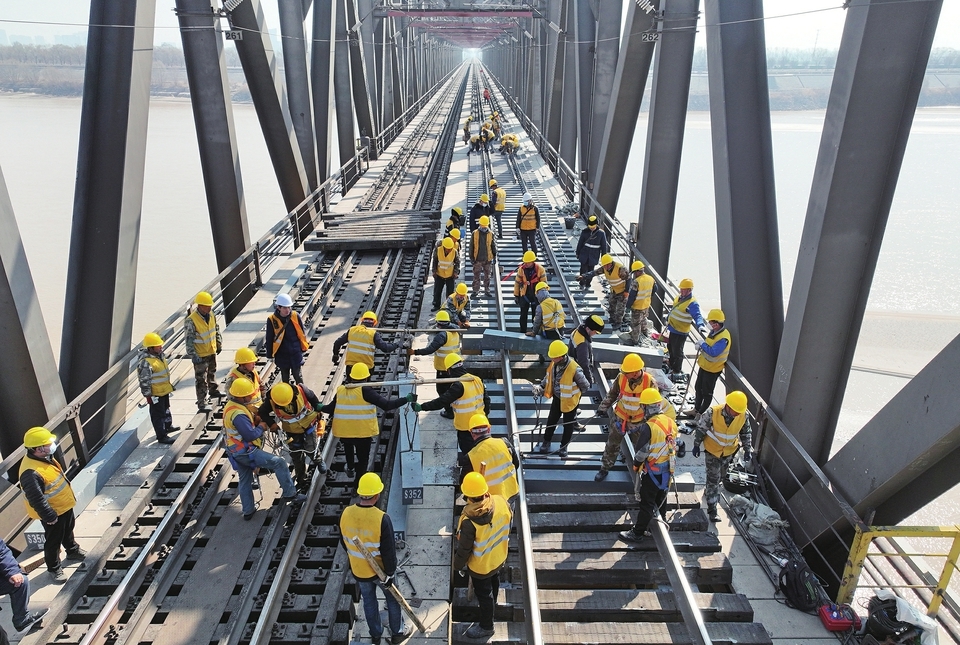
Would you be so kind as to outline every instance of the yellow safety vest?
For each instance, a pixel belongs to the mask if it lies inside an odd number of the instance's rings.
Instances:
[[[648,457],[644,463],[644,470],[652,474],[659,474],[663,469],[666,462],[672,474],[673,468],[672,459],[677,431],[677,427],[674,421],[664,414],[658,414],[647,421],[651,431]]]
[[[454,426],[456,430],[470,432],[470,419],[475,414],[483,412],[484,408],[483,401],[484,387],[480,378],[469,374],[472,380],[461,381],[465,393],[451,404],[454,412]]]
[[[254,447],[258,448],[262,446],[262,438],[257,439],[251,443],[246,441],[235,427],[234,421],[238,415],[245,415],[253,424],[253,413],[243,404],[237,402],[232,399],[228,399],[223,412],[223,424],[225,445],[228,451],[233,454],[248,454]]]
[[[445,360],[447,356],[454,353],[460,355],[460,334],[451,330],[445,330],[447,337],[447,342],[437,350],[434,355],[434,367],[437,372],[446,372]]]
[[[581,344],[587,340],[586,336],[580,332],[580,328],[578,327],[572,332],[570,340],[570,350],[572,354],[579,346]]]
[[[214,355],[216,352],[216,318],[212,310],[208,316],[209,322],[205,321],[198,311],[194,310],[189,317],[193,322],[196,330],[196,337],[194,341],[194,347],[198,356],[203,357]]]
[[[454,261],[457,255],[456,248],[448,250],[449,252],[441,246],[437,250],[437,256],[438,260],[437,269],[437,274],[443,278],[448,278],[453,276],[454,270]]]
[[[454,293],[448,297],[444,304],[443,309],[447,309],[451,313],[462,313],[469,301],[468,296],[461,296],[460,294]]]
[[[152,372],[151,381],[151,394],[154,396],[163,396],[169,394],[174,390],[170,381],[169,368],[166,359],[155,355],[148,354],[144,357],[150,366]]]
[[[540,304],[542,312],[543,326],[544,330],[560,330],[564,329],[565,323],[565,315],[563,311],[561,303],[555,298],[545,298]]]
[[[575,384],[574,377],[579,366],[573,359],[568,359],[567,365],[560,377],[559,385],[560,389],[560,400],[561,412],[570,412],[577,408],[582,394],[579,387]],[[545,398],[552,398],[554,387],[553,380],[555,371],[552,365],[547,370],[544,392]]]
[[[348,387],[342,385],[337,388],[336,401],[336,406],[333,417],[333,435],[342,438],[362,438],[375,436],[379,434],[379,428],[376,406],[364,400],[362,394],[362,387]]]
[[[252,382],[255,388],[252,401],[247,407],[259,408],[263,401],[261,386],[261,381],[256,368],[249,374],[242,372],[236,364],[228,374],[225,385],[228,392],[234,381],[239,378],[244,378]]]
[[[492,232],[489,232],[485,239],[486,253],[487,261],[491,261],[493,258],[493,236]],[[472,259],[477,260],[479,248],[479,237],[480,231],[478,229],[473,232]]]
[[[297,385],[294,391],[294,398],[288,406],[279,406],[271,401],[271,406],[284,431],[290,434],[303,434],[310,428],[316,425],[320,413],[314,409],[305,394],[301,385]]]
[[[634,388],[630,387],[628,378],[622,373],[619,377],[619,397],[614,407],[616,416],[629,423],[635,423],[644,419],[644,412],[640,400],[640,394],[643,390],[656,386],[653,379],[648,373],[643,372],[638,386]]]
[[[623,294],[626,288],[626,281],[621,277],[622,265],[616,262],[612,262],[612,270],[608,271],[605,265],[603,271],[605,277],[612,291],[616,294]]]
[[[746,420],[746,414],[737,414],[728,426],[722,414],[723,405],[713,406],[711,418],[712,422],[712,428],[708,430],[703,443],[705,450],[716,457],[725,457],[734,453],[739,445],[739,434]]]
[[[55,459],[51,461],[39,460],[26,455],[21,462],[19,473],[21,477],[28,470],[35,470],[44,482],[43,493],[45,500],[58,516],[74,508],[76,501],[74,493],[60,465]],[[34,519],[40,519],[39,514],[24,497],[24,502],[28,516]]]
[[[357,537],[371,554],[382,570],[383,564],[380,549],[382,519],[385,513],[375,506],[360,506],[355,504],[347,507],[341,514],[340,523],[340,529],[348,554],[352,573],[358,579],[368,579],[376,577],[376,573],[353,542],[352,538]]]
[[[519,489],[517,475],[510,452],[503,440],[491,437],[480,442],[470,451],[468,455],[474,471],[480,472],[482,462],[486,464],[483,474],[488,486],[491,495],[499,495],[508,500],[518,493]]]
[[[654,278],[649,275],[645,274],[636,278],[637,292],[636,297],[631,309],[638,310],[648,309],[651,305],[652,295],[654,284]]]
[[[523,205],[519,207],[520,223],[520,230],[536,230],[537,226],[537,221],[536,214],[537,210],[535,206],[527,206]]]
[[[369,368],[373,368],[374,364],[375,344],[374,339],[376,332],[374,328],[361,325],[356,325],[349,329],[347,337],[348,340],[345,357],[346,366],[351,367],[355,364],[360,363],[364,364]]]
[[[486,575],[501,567],[507,558],[511,517],[511,513],[508,505],[504,498],[498,495],[491,495],[494,505],[493,517],[490,524],[475,524],[476,533],[473,548],[467,562],[467,568],[472,572],[479,575]],[[464,521],[473,521],[462,514],[458,526],[458,533]]]
[[[668,325],[678,332],[686,334],[690,331],[693,320],[692,316],[688,312],[688,307],[696,301],[692,296],[681,303],[678,295],[674,301],[673,306],[669,314],[668,321]]]
[[[505,208],[506,193],[503,188],[498,187],[493,191],[496,196],[496,203],[494,209],[498,212],[503,212]]]
[[[274,333],[274,341],[272,347],[272,354],[275,356],[282,342],[285,333],[286,327],[283,320],[276,313],[269,316],[268,321],[272,326]],[[292,311],[290,318],[292,321],[302,350],[305,351],[309,348],[309,344],[305,336],[302,328],[302,324],[296,311]]]
[[[710,356],[704,352],[700,352],[697,360],[698,364],[702,370],[712,373],[717,373],[723,370],[731,348],[732,340],[728,329],[724,329],[714,336],[707,336],[704,341],[708,346],[712,346],[722,339],[726,339],[727,343],[726,348],[716,357]]]

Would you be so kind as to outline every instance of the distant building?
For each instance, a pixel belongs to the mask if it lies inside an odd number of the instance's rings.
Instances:
[[[73,34],[61,35],[54,36],[54,40],[55,44],[58,44],[70,46],[82,46],[86,44],[87,38],[86,32],[77,32]]]
[[[9,43],[5,30],[0,30],[0,46],[7,46]]]
[[[17,44],[30,45],[34,44],[34,40],[31,36],[12,34],[10,37],[10,44]]]

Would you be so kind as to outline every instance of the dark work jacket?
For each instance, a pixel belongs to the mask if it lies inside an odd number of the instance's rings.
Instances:
[[[472,206],[469,215],[469,226],[471,234],[475,230],[479,228],[479,218],[484,215],[491,216],[491,209],[488,205],[478,202]]]
[[[303,351],[296,331],[291,316],[284,318],[280,316],[279,312],[275,310],[275,315],[284,322],[284,332],[282,341],[275,355],[271,357],[270,353],[275,339],[272,325],[268,319],[265,343],[267,350],[268,358],[273,358],[277,367],[288,369],[292,367],[298,367],[303,364]]]

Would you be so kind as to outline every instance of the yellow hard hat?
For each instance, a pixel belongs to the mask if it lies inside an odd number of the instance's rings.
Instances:
[[[456,228],[453,228],[450,232],[450,237],[451,237],[456,240],[462,239],[461,238],[461,234],[460,229]]]
[[[495,179],[490,179],[488,183],[488,184],[490,187],[497,186],[497,180]]]
[[[479,201],[485,203],[489,202],[489,196],[486,194],[481,194],[479,198]]]
[[[463,211],[462,210],[459,206],[455,206],[450,210],[454,213],[458,215],[462,215]]]
[[[487,483],[483,475],[477,472],[470,472],[465,477],[461,485],[461,490],[464,496],[472,498],[482,497],[488,492],[489,488]]]
[[[163,341],[161,337],[157,334],[152,332],[145,334],[143,341],[143,346],[146,348],[154,347],[158,347],[163,345]]]
[[[718,309],[713,309],[708,312],[707,319],[709,321],[714,321],[722,323],[725,322],[725,315],[722,310]]]
[[[645,268],[645,264],[641,261],[639,260],[635,260],[631,265],[631,271],[637,271]]]
[[[444,365],[445,369],[449,371],[453,366],[457,364],[462,362],[462,357],[455,353],[451,353],[446,356],[444,360]]]
[[[640,401],[641,405],[651,405],[659,403],[663,401],[663,399],[659,391],[655,388],[647,388],[640,393]]]
[[[588,219],[588,225],[592,226],[596,226],[598,223],[598,219],[596,215],[591,215]]]
[[[546,283],[541,281],[537,283],[535,289],[535,293],[545,289],[549,289],[549,287]]]
[[[483,429],[489,431],[490,423],[486,415],[481,413],[477,413],[472,415],[469,423],[471,431],[478,429]]]
[[[378,320],[376,313],[372,311],[367,311],[361,316],[361,321],[366,320],[372,320],[376,324]]]
[[[597,315],[592,315],[585,321],[585,325],[590,329],[592,329],[598,332],[602,332],[605,326],[603,321],[601,317]]]
[[[535,262],[537,259],[536,252],[529,250],[523,253],[522,260],[524,262]]]
[[[34,427],[25,432],[24,439],[24,446],[30,449],[44,446],[56,441],[56,436],[45,427]]]
[[[271,388],[270,397],[273,403],[280,406],[288,406],[293,399],[293,388],[287,383],[278,383]]]
[[[747,409],[748,401],[746,395],[741,391],[733,391],[728,394],[725,401],[726,405],[736,412],[738,414],[743,414]]]
[[[450,316],[448,310],[442,309],[436,313],[435,320],[438,322],[450,322]]]
[[[693,281],[689,278],[685,278],[680,281],[679,286],[680,289],[693,289],[694,285]]]
[[[550,345],[548,351],[548,357],[552,359],[567,355],[568,353],[568,349],[567,344],[560,340],[554,340]]]
[[[490,220],[488,216],[484,215],[479,218],[479,225],[482,226],[489,226],[490,222]]]
[[[442,247],[449,250],[454,248],[454,242],[452,238],[448,237],[447,237],[442,240]]]
[[[205,306],[213,306],[214,303],[211,294],[207,292],[201,292],[196,295],[195,300],[195,304]]]
[[[361,497],[372,497],[382,492],[385,486],[377,473],[369,472],[362,475],[358,483],[357,494]]]
[[[603,254],[600,259],[600,264],[605,266],[606,265],[613,262],[613,257],[609,254]]]
[[[460,295],[466,295],[468,290],[466,284],[464,283],[459,283],[456,287],[456,293]]]
[[[240,365],[252,363],[256,362],[256,354],[248,347],[243,347],[238,349],[235,355],[235,363]]]
[[[645,364],[641,357],[635,353],[629,353],[623,360],[621,366],[621,372],[626,373],[630,373],[637,372],[643,369]]]
[[[363,363],[355,363],[352,367],[350,371],[350,377],[354,380],[362,380],[366,379],[370,377],[370,373],[369,369],[367,365]]]
[[[235,398],[242,398],[250,396],[254,393],[256,389],[252,381],[246,378],[236,378],[230,387],[229,394]]]

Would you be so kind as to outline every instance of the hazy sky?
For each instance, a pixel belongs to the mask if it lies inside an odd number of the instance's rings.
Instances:
[[[834,48],[839,44],[844,19],[843,0],[764,0],[767,43],[769,47],[802,48],[823,47]],[[43,36],[51,44],[55,35],[76,34],[89,21],[89,3],[82,0],[0,0],[0,29],[6,32],[8,39],[14,35]],[[934,46],[960,48],[960,0],[944,0],[938,31]],[[176,17],[173,12],[174,0],[157,0],[155,43],[180,43]],[[278,30],[277,0],[262,0],[269,28]],[[65,24],[39,24],[35,23],[69,23]]]

